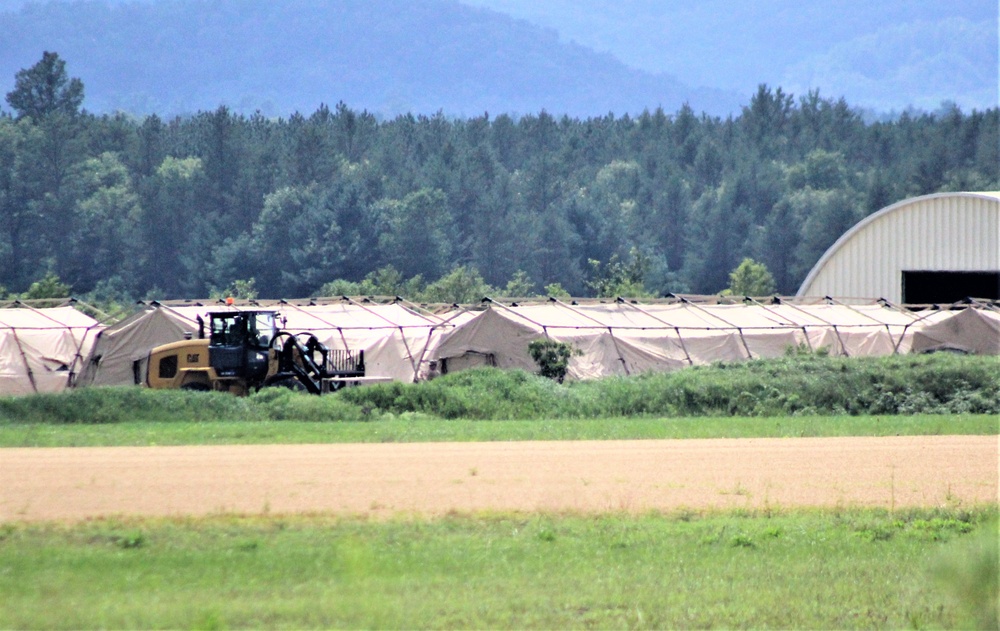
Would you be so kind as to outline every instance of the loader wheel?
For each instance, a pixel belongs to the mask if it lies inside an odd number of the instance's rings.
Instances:
[[[189,382],[182,385],[181,388],[183,390],[205,392],[212,390],[207,383],[201,382]]]

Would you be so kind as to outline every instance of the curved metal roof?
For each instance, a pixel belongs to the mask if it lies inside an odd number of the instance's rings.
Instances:
[[[897,302],[902,298],[896,295],[863,295],[849,296],[841,292],[830,293],[821,290],[818,294],[812,288],[826,268],[854,242],[878,223],[911,210],[954,200],[960,202],[959,206],[964,207],[964,200],[984,200],[994,203],[998,217],[1000,214],[1000,191],[975,192],[937,193],[908,198],[884,208],[862,219],[830,246],[811,269],[795,295],[799,297],[818,295],[833,295],[862,298],[885,298]],[[1000,248],[997,244],[1000,234],[989,234],[989,230],[981,233],[976,226],[976,234],[982,237],[983,250],[987,258],[1000,260]],[[916,235],[905,235],[910,237],[908,244],[918,241],[919,237],[931,238],[939,236],[942,231],[953,229],[946,221],[940,221],[931,226],[921,226]],[[871,267],[864,270],[855,270],[858,273],[898,272],[884,261],[876,261],[871,256]],[[869,244],[881,252],[892,251],[893,243],[880,242]],[[969,249],[974,249],[976,241],[967,242]],[[969,269],[968,263],[963,263],[958,269]],[[928,264],[924,269],[934,269],[934,265]],[[899,279],[891,279],[895,285]]]

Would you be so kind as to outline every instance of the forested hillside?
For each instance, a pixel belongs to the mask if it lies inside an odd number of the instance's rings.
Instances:
[[[705,85],[749,94],[761,82],[801,93],[818,87],[827,95],[846,97],[853,106],[885,112],[913,107],[934,111],[944,101],[954,101],[965,109],[994,107],[997,103],[997,0],[964,0],[955,3],[936,0],[848,0],[803,2],[799,0],[755,0],[749,3],[730,0],[543,0],[461,0],[467,4],[486,7],[556,30],[564,41],[573,41],[597,51],[606,51],[632,67],[650,72],[666,72],[691,85]]]
[[[85,85],[72,79],[59,55],[49,54],[19,75],[0,122],[0,285],[19,293],[49,273],[93,299],[202,297],[233,284],[264,297],[297,297],[351,290],[414,294],[436,280],[440,299],[472,299],[458,291],[486,281],[500,293],[544,293],[555,284],[574,295],[720,291],[744,256],[764,263],[775,277],[778,292],[792,293],[823,251],[846,229],[867,214],[905,197],[942,190],[998,190],[998,110],[928,114],[868,125],[845,103],[810,94],[794,97],[777,88],[760,87],[736,118],[712,118],[689,109],[581,119],[538,113],[460,118],[404,115],[384,120],[342,104],[287,118],[237,115],[224,107],[180,118],[97,116],[83,110]]]
[[[615,58],[559,40],[557,33],[498,13],[461,4],[456,0],[158,0],[153,2],[87,1],[29,3],[16,12],[0,13],[0,94],[9,91],[16,71],[35,62],[44,50],[54,50],[73,63],[74,70],[89,87],[88,109],[98,113],[122,111],[134,114],[185,115],[226,105],[233,112],[274,116],[313,112],[321,103],[347,102],[381,116],[444,111],[452,115],[530,113],[544,109],[581,116],[640,112],[643,107],[678,107],[685,102],[714,113],[735,112],[740,100],[736,93],[681,85],[675,78],[631,68]]]

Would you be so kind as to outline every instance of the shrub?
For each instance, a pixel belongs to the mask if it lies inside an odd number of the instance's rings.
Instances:
[[[582,355],[581,351],[570,344],[549,339],[533,340],[528,347],[528,353],[539,367],[539,375],[555,380],[562,384],[568,371],[569,361],[572,356]]]

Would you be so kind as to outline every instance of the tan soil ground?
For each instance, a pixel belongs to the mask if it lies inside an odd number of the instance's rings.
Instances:
[[[74,520],[113,515],[179,516],[228,513],[269,514],[316,512],[384,517],[397,514],[432,515],[489,511],[643,512],[653,510],[819,506],[860,506],[893,507],[985,504],[998,502],[998,436],[924,437],[679,440],[544,442],[114,448],[0,449],[0,521]]]

